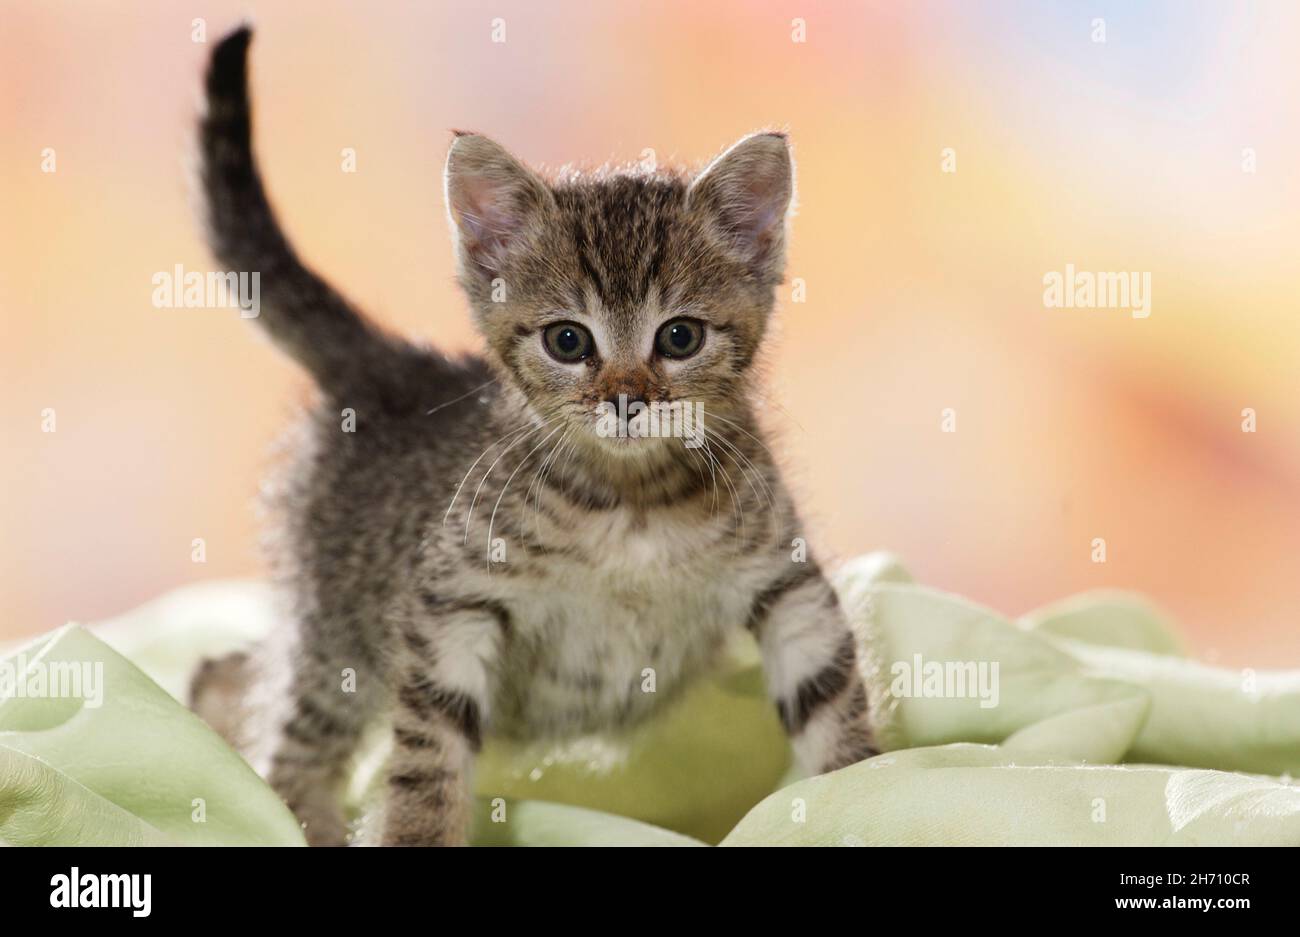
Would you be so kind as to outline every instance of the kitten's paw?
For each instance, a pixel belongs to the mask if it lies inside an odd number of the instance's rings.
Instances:
[[[340,810],[335,805],[317,804],[289,804],[299,821],[309,846],[347,846],[350,840],[350,829]]]
[[[405,809],[408,805],[389,803],[385,807],[380,846],[466,846],[469,840],[469,806],[444,804],[441,808],[431,810],[427,804],[425,809],[416,811]]]

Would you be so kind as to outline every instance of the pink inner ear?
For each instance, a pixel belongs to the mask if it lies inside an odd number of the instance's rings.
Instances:
[[[780,177],[760,176],[749,180],[744,187],[744,196],[737,207],[736,228],[751,239],[762,242],[783,213],[784,201],[781,197],[783,183]]]
[[[720,213],[720,220],[735,248],[756,261],[763,262],[777,237],[788,204],[785,179],[777,174],[759,172],[733,181],[731,197],[725,198]]]
[[[752,262],[763,265],[771,258],[774,245],[780,242],[784,219],[792,194],[791,166],[784,142],[760,136],[742,141],[716,161],[696,183],[700,205],[713,214],[716,223],[736,251],[744,255]]]
[[[464,238],[463,247],[480,264],[491,266],[500,261],[509,247],[511,239],[519,230],[520,222],[512,194],[508,187],[483,175],[465,175],[455,181],[451,200],[454,213]]]

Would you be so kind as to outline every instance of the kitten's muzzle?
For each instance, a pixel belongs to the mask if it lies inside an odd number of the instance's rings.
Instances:
[[[644,406],[648,406],[648,401],[643,394],[616,394],[604,397],[604,402],[618,411],[620,406],[620,398],[622,398],[623,405],[630,410],[633,405],[638,403]]]

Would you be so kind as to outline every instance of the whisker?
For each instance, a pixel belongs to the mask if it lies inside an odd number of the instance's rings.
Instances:
[[[445,527],[455,502],[474,469],[493,448],[514,434],[529,429],[529,424],[524,426],[516,428],[507,432],[487,446],[471,465],[456,490],[444,515],[443,526]]]
[[[691,456],[693,464],[702,483],[705,482],[703,469],[700,464],[702,456],[697,451],[698,447],[692,447],[685,445],[685,440],[683,440],[683,449]]]
[[[712,434],[714,439],[730,450],[737,462],[756,497],[766,501],[772,523],[772,531],[773,543],[779,543],[781,539],[781,515],[776,506],[772,492],[765,478],[749,457],[731,442],[720,435]],[[756,476],[762,490],[754,484]]]
[[[749,432],[745,427],[740,424],[711,412],[708,419],[714,420],[718,420],[729,425],[743,433],[751,439],[758,443],[768,454],[772,459],[774,463],[777,461],[775,456],[762,439]]]
[[[564,428],[562,424],[554,429],[524,457],[508,477],[494,506],[487,531],[488,553],[489,566],[490,567],[492,534],[496,513],[508,490],[509,486],[513,479],[533,455],[552,437]],[[558,421],[558,418],[551,423]]]
[[[426,415],[432,415],[440,410],[459,402],[475,394],[497,382],[498,378],[494,378],[481,385],[452,400],[445,402],[426,411]]]
[[[716,516],[719,508],[719,494],[717,485],[716,468],[716,460],[708,446],[708,442],[707,437],[702,437],[704,444],[703,454],[706,459],[710,472],[711,484],[713,491],[713,500],[711,516]]]
[[[515,438],[510,444],[493,462],[484,474],[477,487],[467,513],[465,532],[462,540],[463,544],[467,543],[469,530],[472,522],[473,513],[479,496],[487,480],[501,460],[517,445],[524,440],[529,438],[552,424],[554,418],[548,416],[543,423],[532,428],[527,432]]]
[[[761,496],[766,500],[770,509],[775,512],[776,508],[772,495],[771,489],[766,480],[750,458],[732,442],[720,434],[704,431],[727,448],[738,462],[756,496]],[[762,487],[762,493],[754,485],[754,477],[757,477],[759,483]]]
[[[738,539],[743,536],[744,526],[744,514],[743,507],[737,491],[725,467],[720,460],[713,456],[708,433],[704,434],[705,446],[716,463],[718,469],[721,473],[730,493],[733,506],[733,512],[737,517],[737,535]]]
[[[526,523],[527,506],[530,493],[533,493],[534,507],[534,531],[540,538],[540,503],[543,484],[550,470],[553,466],[553,460],[558,461],[557,454],[563,451],[564,447],[568,444],[573,430],[569,429],[551,449],[539,470],[534,473],[533,479],[525,493],[523,508],[525,516],[522,523]]]

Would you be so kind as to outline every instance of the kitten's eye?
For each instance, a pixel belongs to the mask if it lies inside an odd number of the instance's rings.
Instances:
[[[659,330],[656,339],[656,347],[659,353],[670,358],[687,358],[696,353],[702,345],[704,338],[704,325],[699,320],[683,318],[670,321]]]
[[[547,350],[556,360],[567,363],[580,361],[590,356],[593,350],[594,344],[591,334],[587,329],[574,323],[562,322],[547,327],[543,333],[544,344]]]

